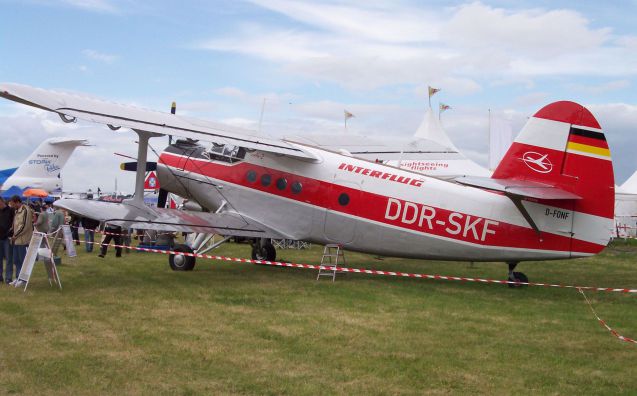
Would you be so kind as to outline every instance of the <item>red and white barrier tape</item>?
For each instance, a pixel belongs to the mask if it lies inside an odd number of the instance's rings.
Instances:
[[[613,288],[586,286],[579,286],[529,282],[521,282],[505,280],[464,277],[411,273],[342,267],[336,266],[336,271],[341,272],[388,276],[404,277],[437,280],[457,281],[487,283],[504,284],[519,286],[523,285],[584,290],[607,292],[637,293],[637,289],[621,288]],[[234,258],[223,256],[163,250],[122,245],[113,245],[111,246],[127,249],[148,252],[172,255],[173,254],[215,260],[249,263],[283,267],[313,269],[326,269],[331,270],[335,266],[327,265],[323,265],[301,264],[239,258]],[[93,244],[102,244],[99,242],[93,242]]]
[[[593,314],[601,325],[607,329],[611,334],[620,340],[626,342],[637,344],[637,341],[627,337],[621,335],[616,331],[611,328],[607,323],[598,316],[591,303],[587,297],[582,289],[578,289],[581,294],[582,294],[590,309]]]
[[[490,279],[450,276],[410,273],[391,271],[375,270],[322,265],[302,264],[228,257],[224,256],[211,255],[163,250],[122,245],[112,245],[116,247],[133,250],[171,255],[172,254],[216,260],[267,265],[282,267],[312,269],[334,270],[341,272],[357,273],[375,275],[404,277],[425,279],[455,281],[503,284],[519,286],[523,285],[548,287],[555,288],[576,289],[583,295],[590,309],[601,325],[605,327],[612,335],[622,341],[637,344],[637,341],[621,335],[606,324],[606,322],[599,317],[584,292],[584,290],[607,292],[637,293],[637,289],[617,288],[610,288],[586,286],[579,286],[526,282],[520,282]],[[100,246],[101,242],[91,242]],[[87,243],[83,241],[76,241],[74,242]]]

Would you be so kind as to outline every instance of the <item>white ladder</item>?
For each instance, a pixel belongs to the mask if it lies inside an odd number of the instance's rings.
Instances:
[[[319,268],[317,276],[317,282],[321,276],[331,276],[334,283],[339,263],[339,257],[342,265],[346,265],[344,253],[342,249],[342,245],[338,244],[325,244],[321,262],[321,266],[326,268]]]

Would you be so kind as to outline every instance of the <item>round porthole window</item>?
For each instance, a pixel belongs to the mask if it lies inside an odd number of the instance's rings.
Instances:
[[[272,179],[271,175],[267,174],[265,174],[261,176],[261,183],[264,187],[268,187],[271,183]]]
[[[300,193],[302,189],[302,185],[300,182],[296,181],[297,182],[293,182],[291,186],[291,190],[294,194],[298,194]]]
[[[257,173],[253,170],[249,170],[246,175],[246,179],[251,183],[254,183],[257,179]]]
[[[277,189],[281,190],[285,190],[285,189],[287,186],[287,180],[284,178],[279,178],[278,180],[277,178],[276,185]]]
[[[345,193],[341,193],[338,198],[338,201],[341,206],[347,206],[350,200],[349,196]]]

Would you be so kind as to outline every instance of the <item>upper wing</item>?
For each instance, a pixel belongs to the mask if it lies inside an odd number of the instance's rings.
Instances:
[[[458,183],[490,190],[500,191],[506,194],[522,197],[526,197],[551,200],[565,200],[582,199],[577,195],[548,184],[538,182],[523,180],[501,179],[497,179],[482,177],[463,177],[455,179]]]
[[[164,231],[208,233],[247,237],[285,239],[294,239],[270,228],[254,220],[233,212],[215,213],[195,212],[173,209],[151,208],[142,204],[139,206],[130,201],[119,203],[73,199],[60,199],[54,203],[54,206],[62,208],[81,216],[128,228],[160,230]]]
[[[310,145],[333,151],[345,150],[353,156],[370,160],[399,160],[423,159],[432,160],[446,159],[453,160],[466,158],[454,148],[444,146],[432,140],[410,137],[405,139],[398,136],[387,136],[383,139],[377,139],[373,137],[347,133],[349,134],[320,134],[286,137],[287,141]]]
[[[79,95],[45,90],[24,85],[5,83],[0,85],[0,96],[13,101],[57,113],[67,121],[76,118],[108,125],[113,129],[121,127],[165,135],[171,135],[199,140],[211,141],[222,144],[228,144],[302,158],[315,159],[315,157],[297,146],[275,138],[266,137],[254,131],[238,128],[218,123],[178,116],[172,114],[142,109]]]

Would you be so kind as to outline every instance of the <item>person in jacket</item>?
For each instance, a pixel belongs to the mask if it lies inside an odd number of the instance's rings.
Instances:
[[[71,232],[72,238],[76,245],[79,246],[80,244],[79,233],[79,229],[81,222],[81,217],[75,214],[70,214],[70,219],[69,223],[71,228]]]
[[[100,255],[99,253],[97,257],[104,258],[107,252],[108,245],[110,244],[111,240],[114,240],[116,252],[116,257],[121,257],[122,251],[122,228],[119,226],[106,225],[104,231],[105,236],[101,244]]]
[[[49,217],[45,206],[43,206],[37,216],[37,218],[34,224],[35,230],[39,232],[46,233],[50,232],[49,231],[49,221],[48,217]]]
[[[81,219],[82,226],[84,230],[84,236],[85,246],[86,252],[92,252],[93,250],[95,230],[99,227],[99,221],[89,218],[85,217]]]
[[[18,195],[14,195],[10,201],[15,212],[13,222],[13,234],[10,241],[13,243],[13,266],[15,266],[16,272],[16,278],[19,276],[26,253],[28,245],[31,239],[33,232],[33,214],[31,208],[23,203]],[[9,266],[8,276],[12,278],[12,266]]]
[[[0,197],[0,282],[5,281],[7,283],[11,282],[11,275],[8,275],[6,279],[3,278],[4,268],[4,262],[6,262],[6,270],[9,271],[9,268],[12,264],[12,247],[10,240],[12,230],[14,213],[12,208],[8,205],[2,197]]]
[[[54,232],[58,230],[61,226],[65,224],[65,216],[63,210],[59,208],[56,208],[52,215],[49,216],[50,220],[49,228],[50,232]]]

